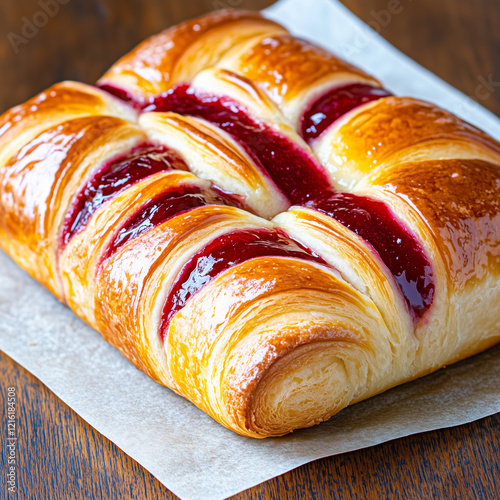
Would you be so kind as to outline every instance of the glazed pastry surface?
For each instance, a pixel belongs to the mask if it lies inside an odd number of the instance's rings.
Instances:
[[[58,84],[0,117],[0,247],[24,269],[153,379],[182,395],[228,428],[249,437],[279,436],[324,421],[347,406],[479,352],[500,342],[500,144],[483,132],[431,103],[394,95],[376,79],[317,46],[296,37],[259,14],[242,11],[219,11],[176,26],[147,40],[115,64],[95,86],[68,81]]]

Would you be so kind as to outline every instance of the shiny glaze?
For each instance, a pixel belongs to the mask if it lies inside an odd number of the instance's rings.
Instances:
[[[266,381],[275,377],[298,387],[293,373],[304,350],[324,351],[339,363],[341,397],[331,400],[332,411],[394,385],[475,352],[498,340],[498,285],[500,224],[498,167],[479,162],[444,161],[403,165],[400,155],[392,165],[384,164],[385,172],[378,169],[369,186],[398,207],[425,242],[439,275],[439,307],[413,340],[410,328],[398,335],[387,326],[374,303],[326,267],[299,258],[253,257],[202,286],[172,319],[164,349],[156,329],[157,315],[151,314],[174,271],[203,243],[241,227],[267,225],[239,209],[205,205],[141,233],[139,218],[129,220],[129,233],[135,237],[134,244],[119,247],[98,276],[91,265],[75,282],[88,280],[89,300],[97,307],[96,328],[138,366],[199,405],[228,427],[243,434],[264,437],[294,429],[259,426],[259,391],[266,391]],[[15,228],[0,242],[15,257],[28,255],[22,266],[35,275],[51,268],[51,260],[38,258],[45,245],[57,246],[59,230],[70,200],[102,156],[95,154],[98,143],[110,144],[105,156],[118,149],[121,125],[108,122],[109,134],[104,137],[105,127],[93,132],[69,116],[70,124],[56,145],[47,136],[32,149],[32,139],[18,139],[21,148],[32,153],[33,167],[19,160],[2,168],[1,228]],[[236,43],[234,36],[195,21],[163,38],[164,46],[152,44],[133,64],[123,63],[124,75],[138,72],[153,91],[175,81],[188,81],[197,68],[221,55],[218,43],[227,48]],[[312,54],[301,61],[301,48],[274,56],[281,48],[271,40],[260,44],[269,52],[255,61],[256,72],[247,74],[252,79],[262,73],[261,85],[279,101],[308,94],[307,82],[315,86],[323,77]],[[356,241],[356,231],[369,239],[376,239],[375,229],[390,236],[391,227],[368,202],[350,199],[347,195],[308,198],[343,222],[338,224],[320,211],[313,213]],[[431,124],[437,128],[420,135],[410,127],[400,133],[408,123],[403,115],[395,118],[390,128],[372,131],[371,142],[357,142],[368,163],[381,157],[367,158],[388,143],[390,159],[398,155],[398,143],[390,141],[389,133],[409,136],[403,147],[421,153],[420,139],[439,134],[439,120]],[[80,239],[81,258],[74,258],[69,247],[65,253],[78,271],[89,264],[85,244],[99,235],[88,229],[71,242],[74,249]],[[143,207],[148,225],[160,200],[141,191],[135,206],[128,204],[129,213]],[[305,411],[303,406],[291,410],[304,419],[296,427],[309,425],[332,415]],[[26,232],[20,213],[35,214],[39,201],[44,212]],[[459,288],[483,278],[483,283],[456,294],[447,281]],[[117,203],[109,203],[91,223],[109,210],[119,220]],[[455,151],[457,140],[453,133],[441,142],[451,151]],[[345,254],[350,266],[364,265],[364,260]],[[357,164],[356,143],[344,157]],[[305,393],[315,404],[319,394],[315,387]],[[384,277],[372,288],[390,288]],[[273,418],[281,407],[275,406],[267,411]],[[102,124],[106,122],[106,113],[96,111]],[[412,354],[421,357],[423,364],[413,363]],[[107,234],[120,229],[108,223]],[[235,22],[231,33],[240,32],[240,24]],[[368,255],[370,245],[357,245]],[[463,134],[466,146],[475,141]],[[463,305],[468,302],[471,308],[463,314]],[[356,135],[352,126],[346,140]],[[250,246],[247,241],[237,258]],[[82,140],[66,146],[76,136]],[[303,362],[314,370],[318,364]],[[384,266],[376,266],[381,274],[385,274]],[[215,31],[216,36],[197,36]],[[489,325],[484,329],[484,317],[488,317]],[[325,77],[337,78],[326,70]],[[36,233],[35,244],[28,237]],[[396,316],[407,319],[398,309]],[[75,292],[74,301],[83,301]],[[173,61],[162,68],[165,59]]]
[[[43,117],[50,122],[52,117],[60,114],[65,119],[68,115],[74,118],[83,114],[90,115],[106,111],[106,104],[99,92],[91,86],[76,82],[62,82],[56,84],[22,104],[11,109],[4,113],[0,118],[0,138],[9,130],[15,126],[19,127],[21,121],[25,129],[27,124]]]
[[[139,236],[150,229],[157,226],[171,218],[192,209],[216,202],[215,196],[208,196],[202,192],[200,186],[181,185],[159,195],[152,199],[147,203],[134,215],[126,222],[109,245],[102,258],[104,260],[113,254],[131,240]]]
[[[252,119],[238,103],[230,98],[197,93],[186,85],[179,85],[154,99],[153,103],[145,108],[145,111],[169,111],[201,118],[215,124],[234,138],[261,169],[267,173],[292,204],[298,204],[322,195],[331,188],[325,170],[303,149],[290,140],[267,125]]]
[[[102,261],[98,271],[95,275],[96,317],[99,331],[104,332],[106,337],[116,344],[153,377],[158,377],[158,355],[165,355],[158,329],[158,317],[151,312],[155,304],[160,305],[160,313],[165,300],[166,282],[170,282],[172,269],[178,269],[178,260],[184,261],[191,252],[189,249],[199,244],[200,240],[210,241],[212,233],[256,220],[245,212],[223,205],[207,205],[184,213],[137,236],[131,244],[123,246],[108,259]]]
[[[92,86],[81,83],[68,81],[56,84],[26,102],[7,111],[0,118],[0,138],[2,145],[0,152],[0,165],[4,165],[18,152],[21,147],[25,146],[43,132],[67,121],[88,116],[93,116],[97,119],[101,119],[105,116],[115,116],[126,120],[134,118],[134,112],[121,103],[109,98],[107,94]]]
[[[287,236],[283,231],[263,229],[246,229],[221,235],[194,254],[184,266],[171,288],[164,306],[160,328],[160,333],[164,336],[171,319],[186,303],[195,293],[225,270],[249,260],[257,257],[272,256],[296,258],[327,265],[324,260]]]
[[[367,84],[361,83],[355,83],[340,87],[336,87],[320,97],[305,111],[301,119],[301,133],[306,142],[311,143],[313,139],[318,137],[333,123],[348,112],[356,108],[361,105],[381,98],[390,96],[391,94],[382,88]]]
[[[48,129],[33,139],[12,158],[0,171],[0,182],[2,199],[2,208],[6,209],[11,204],[18,204],[17,209],[11,208],[9,218],[15,216],[17,220],[12,235],[17,233],[24,238],[31,236],[45,244],[48,237],[54,229],[61,211],[65,210],[65,205],[71,195],[66,189],[69,183],[80,181],[87,171],[88,167],[83,160],[107,144],[112,142],[113,135],[128,133],[132,136],[136,131],[122,120],[114,117],[84,116]]]
[[[74,235],[84,229],[93,213],[104,203],[138,181],[156,173],[174,169],[187,170],[187,166],[181,158],[171,151],[159,146],[146,144],[134,149],[128,154],[112,161],[102,167],[88,180],[86,184],[74,198],[72,204],[65,217],[61,235],[61,246],[64,247]]]
[[[253,209],[260,208],[268,212],[269,217],[285,209],[288,205],[286,198],[278,192],[275,185],[266,173],[261,171],[231,137],[218,132],[215,128],[199,119],[174,113],[145,113],[141,120],[145,128],[162,142],[175,149],[193,165],[195,173],[212,181],[224,192],[236,198],[248,208],[247,202],[252,205]],[[262,204],[259,208],[256,199],[262,200]],[[281,203],[273,201],[274,195]],[[279,204],[279,209],[272,208]]]
[[[364,239],[379,255],[393,275],[415,321],[419,320],[431,305],[435,287],[431,266],[417,240],[393,215],[384,203],[351,194],[334,193],[325,175],[307,155],[289,140],[263,124],[252,119],[238,103],[229,98],[197,93],[187,85],[179,85],[154,99],[144,110],[149,111],[169,111],[201,118],[216,125],[236,139],[282,190],[293,204],[305,204],[331,216]],[[306,138],[318,137],[331,122],[357,105],[388,95],[384,90],[365,84],[356,84],[331,91],[315,102],[304,116],[303,125],[316,113],[323,113],[325,120],[317,122],[318,127],[306,133]],[[106,256],[114,252],[126,241],[138,234],[139,228],[148,228],[163,221],[163,204],[171,203],[167,194],[161,201],[159,207],[154,201],[142,211],[120,232],[120,236],[111,245]],[[166,301],[165,308],[171,307],[172,316],[186,302],[175,297],[186,284],[180,283],[174,297]],[[173,206],[166,211],[176,213]],[[144,217],[145,224],[140,222],[140,217]],[[191,198],[194,205],[199,202]]]
[[[352,120],[347,120],[334,130],[334,134],[331,138],[328,131],[318,141],[326,139],[330,157],[321,157],[322,161],[335,166],[335,177],[339,182],[345,179],[345,184],[349,185],[353,179],[359,180],[364,176],[377,169],[408,161],[432,159],[428,148],[435,148],[435,153],[439,158],[470,157],[495,156],[500,163],[500,145],[484,132],[433,104],[412,98],[392,96],[378,100],[372,106],[359,108]]]
[[[58,282],[55,258],[59,232],[64,216],[73,196],[72,186],[81,184],[87,175],[94,159],[110,149],[120,146],[142,135],[137,128],[118,118],[106,116],[84,116],[50,127],[31,140],[0,169],[0,231],[6,232],[9,250],[17,255],[17,262],[31,272],[33,276],[62,300],[60,286]]]
[[[500,275],[500,179],[498,166],[481,160],[461,160],[437,160],[399,165],[373,178],[372,182],[375,187],[395,194],[402,199],[404,204],[410,203],[423,219],[425,226],[431,228],[441,253],[453,287],[458,290],[462,290],[469,284],[473,285],[489,274]]]
[[[339,193],[333,196],[312,202],[307,205],[330,216],[358,235],[370,244],[393,275],[415,322],[419,320],[432,304],[435,289],[435,285],[432,267],[422,246],[411,232],[399,221],[395,217],[385,203],[377,200],[349,193]]]
[[[313,87],[325,79],[344,74],[374,80],[357,68],[338,58],[322,48],[286,33],[261,38],[233,57],[229,56],[228,61],[223,60],[221,66],[244,75],[249,79],[258,83],[275,102],[279,104],[296,96],[300,93]]]
[[[286,30],[281,26],[255,12],[227,9],[212,12],[200,18],[187,21],[164,31],[146,40],[112,66],[99,82],[102,85],[113,85],[127,90],[140,101],[164,92],[177,83],[190,80],[201,70],[214,66],[227,51],[245,40],[258,36],[265,36]]]

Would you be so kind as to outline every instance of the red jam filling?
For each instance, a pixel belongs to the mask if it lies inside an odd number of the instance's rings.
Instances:
[[[232,232],[219,236],[193,255],[181,270],[170,290],[163,310],[160,327],[161,334],[164,339],[170,320],[186,303],[194,294],[218,275],[231,267],[257,257],[272,256],[298,258],[326,265],[325,261],[286,235],[283,231],[264,229],[250,229]]]
[[[336,88],[328,92],[315,101],[312,105],[303,115],[301,119],[301,134],[307,143],[311,143],[313,139],[318,137],[331,125],[342,116],[360,105],[392,95],[384,89],[367,84],[356,83]]]
[[[177,187],[175,189],[159,195],[144,205],[135,215],[130,218],[117,234],[108,247],[102,259],[104,260],[111,256],[123,246],[131,240],[171,218],[192,209],[207,205],[214,202],[215,196],[210,202],[198,186],[190,186],[186,185]]]
[[[231,135],[294,204],[308,206],[329,215],[364,239],[378,254],[393,276],[416,323],[431,306],[435,288],[432,268],[422,247],[411,232],[397,219],[383,202],[349,193],[334,193],[323,168],[301,148],[265,124],[252,119],[238,103],[230,98],[197,93],[186,85],[178,85],[155,99],[144,111],[170,111],[207,120]],[[220,237],[192,257],[176,279],[164,307],[161,326],[163,336],[171,319],[193,294],[217,275],[230,267],[259,256],[286,256],[302,258],[325,264],[323,260],[280,232],[261,229],[235,232]],[[370,85],[357,83],[334,89],[319,98],[302,117],[301,126],[303,138],[308,142],[320,136],[334,121],[359,105],[392,95],[383,89]],[[141,232],[143,220],[145,230],[171,217],[176,211],[175,202],[166,195],[164,200],[152,202],[123,227],[109,251],[114,251]],[[84,225],[95,209],[92,195],[101,198],[107,194],[91,187],[79,196],[79,206],[88,209],[77,211],[70,221],[67,240]],[[187,198],[179,197],[179,207],[193,208],[201,199],[193,195]],[[127,101],[132,99],[124,92],[104,86],[100,87]],[[234,205],[233,201],[226,197],[226,203]]]
[[[435,287],[432,267],[426,256],[423,248],[410,231],[400,222],[396,219],[390,210],[383,202],[349,193],[339,193],[331,197],[306,204],[330,216],[361,237],[377,251],[381,259],[393,275],[401,291],[415,322],[420,319],[432,304]]]
[[[98,84],[97,87],[106,92],[116,97],[121,100],[130,104],[134,107],[139,107],[139,105],[134,99],[128,91],[119,88],[109,84]]]
[[[139,181],[156,173],[175,169],[188,170],[183,160],[174,153],[161,146],[143,145],[133,150],[128,154],[106,164],[91,177],[83,188],[75,197],[72,204],[65,217],[61,234],[61,248],[64,248],[73,236],[84,229],[93,213],[104,203],[122,191]]]
[[[252,119],[238,103],[230,98],[197,93],[186,85],[179,85],[157,97],[144,111],[168,111],[200,118],[214,124],[232,136],[243,148],[261,170],[267,173],[277,186],[288,198],[292,204],[299,204],[322,195],[330,189],[330,184],[323,168],[303,149],[264,123]]]

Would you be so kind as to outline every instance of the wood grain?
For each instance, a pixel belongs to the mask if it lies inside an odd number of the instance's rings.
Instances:
[[[2,2],[0,21],[0,111],[22,102],[56,82],[67,79],[93,83],[119,58],[147,37],[184,20],[218,8],[235,6],[244,9],[258,10],[272,4],[272,0],[64,0],[6,0]],[[44,11],[40,5],[48,2],[58,5],[57,13],[51,16],[47,15],[47,23],[39,28],[33,22],[42,20]],[[30,33],[29,24],[33,25],[33,36],[29,38],[24,35]],[[20,41],[20,36],[27,41]]]
[[[437,498],[500,498],[500,414],[467,425],[408,437],[367,449],[313,462],[238,495],[234,499],[316,498],[320,499]],[[113,61],[147,36],[189,17],[220,7],[261,8],[270,4],[272,0],[64,0],[55,14],[24,43],[16,45],[11,34],[22,35],[23,25],[31,22],[41,9],[41,2],[53,2],[57,0],[4,0],[0,20],[0,111],[24,100],[57,81],[70,78],[93,83]],[[6,413],[6,388],[13,385],[17,391],[18,445],[20,498],[35,499],[141,499],[145,498],[168,499],[176,498],[145,470],[87,424],[34,377],[5,355],[0,355],[0,402],[2,409],[1,467],[4,474],[6,455],[4,446]],[[500,7],[497,0],[399,0],[343,0],[346,5],[401,50],[494,112],[500,114]],[[6,495],[2,479],[0,497]]]
[[[411,436],[359,451],[315,461],[233,497],[234,500],[279,499],[309,499],[441,498],[446,499],[475,498],[496,499],[500,485],[500,413],[467,425]],[[19,498],[24,499],[148,499],[164,500],[178,498],[165,488],[148,472],[85,422],[32,375],[4,354],[0,354],[0,375],[2,382],[0,390],[2,438],[5,432],[7,387],[16,387],[19,472]],[[4,452],[0,462],[2,472],[6,470]]]

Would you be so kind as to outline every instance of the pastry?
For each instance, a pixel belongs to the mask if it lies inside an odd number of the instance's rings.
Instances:
[[[93,86],[72,82],[59,83],[0,117],[0,246],[17,263],[152,378],[185,397],[228,428],[249,437],[277,436],[324,421],[345,407],[481,351],[500,342],[500,144],[485,133],[432,104],[411,98],[394,96],[374,78],[319,47],[292,36],[284,28],[258,14],[242,11],[219,11],[182,24],[149,39],[119,61]]]

